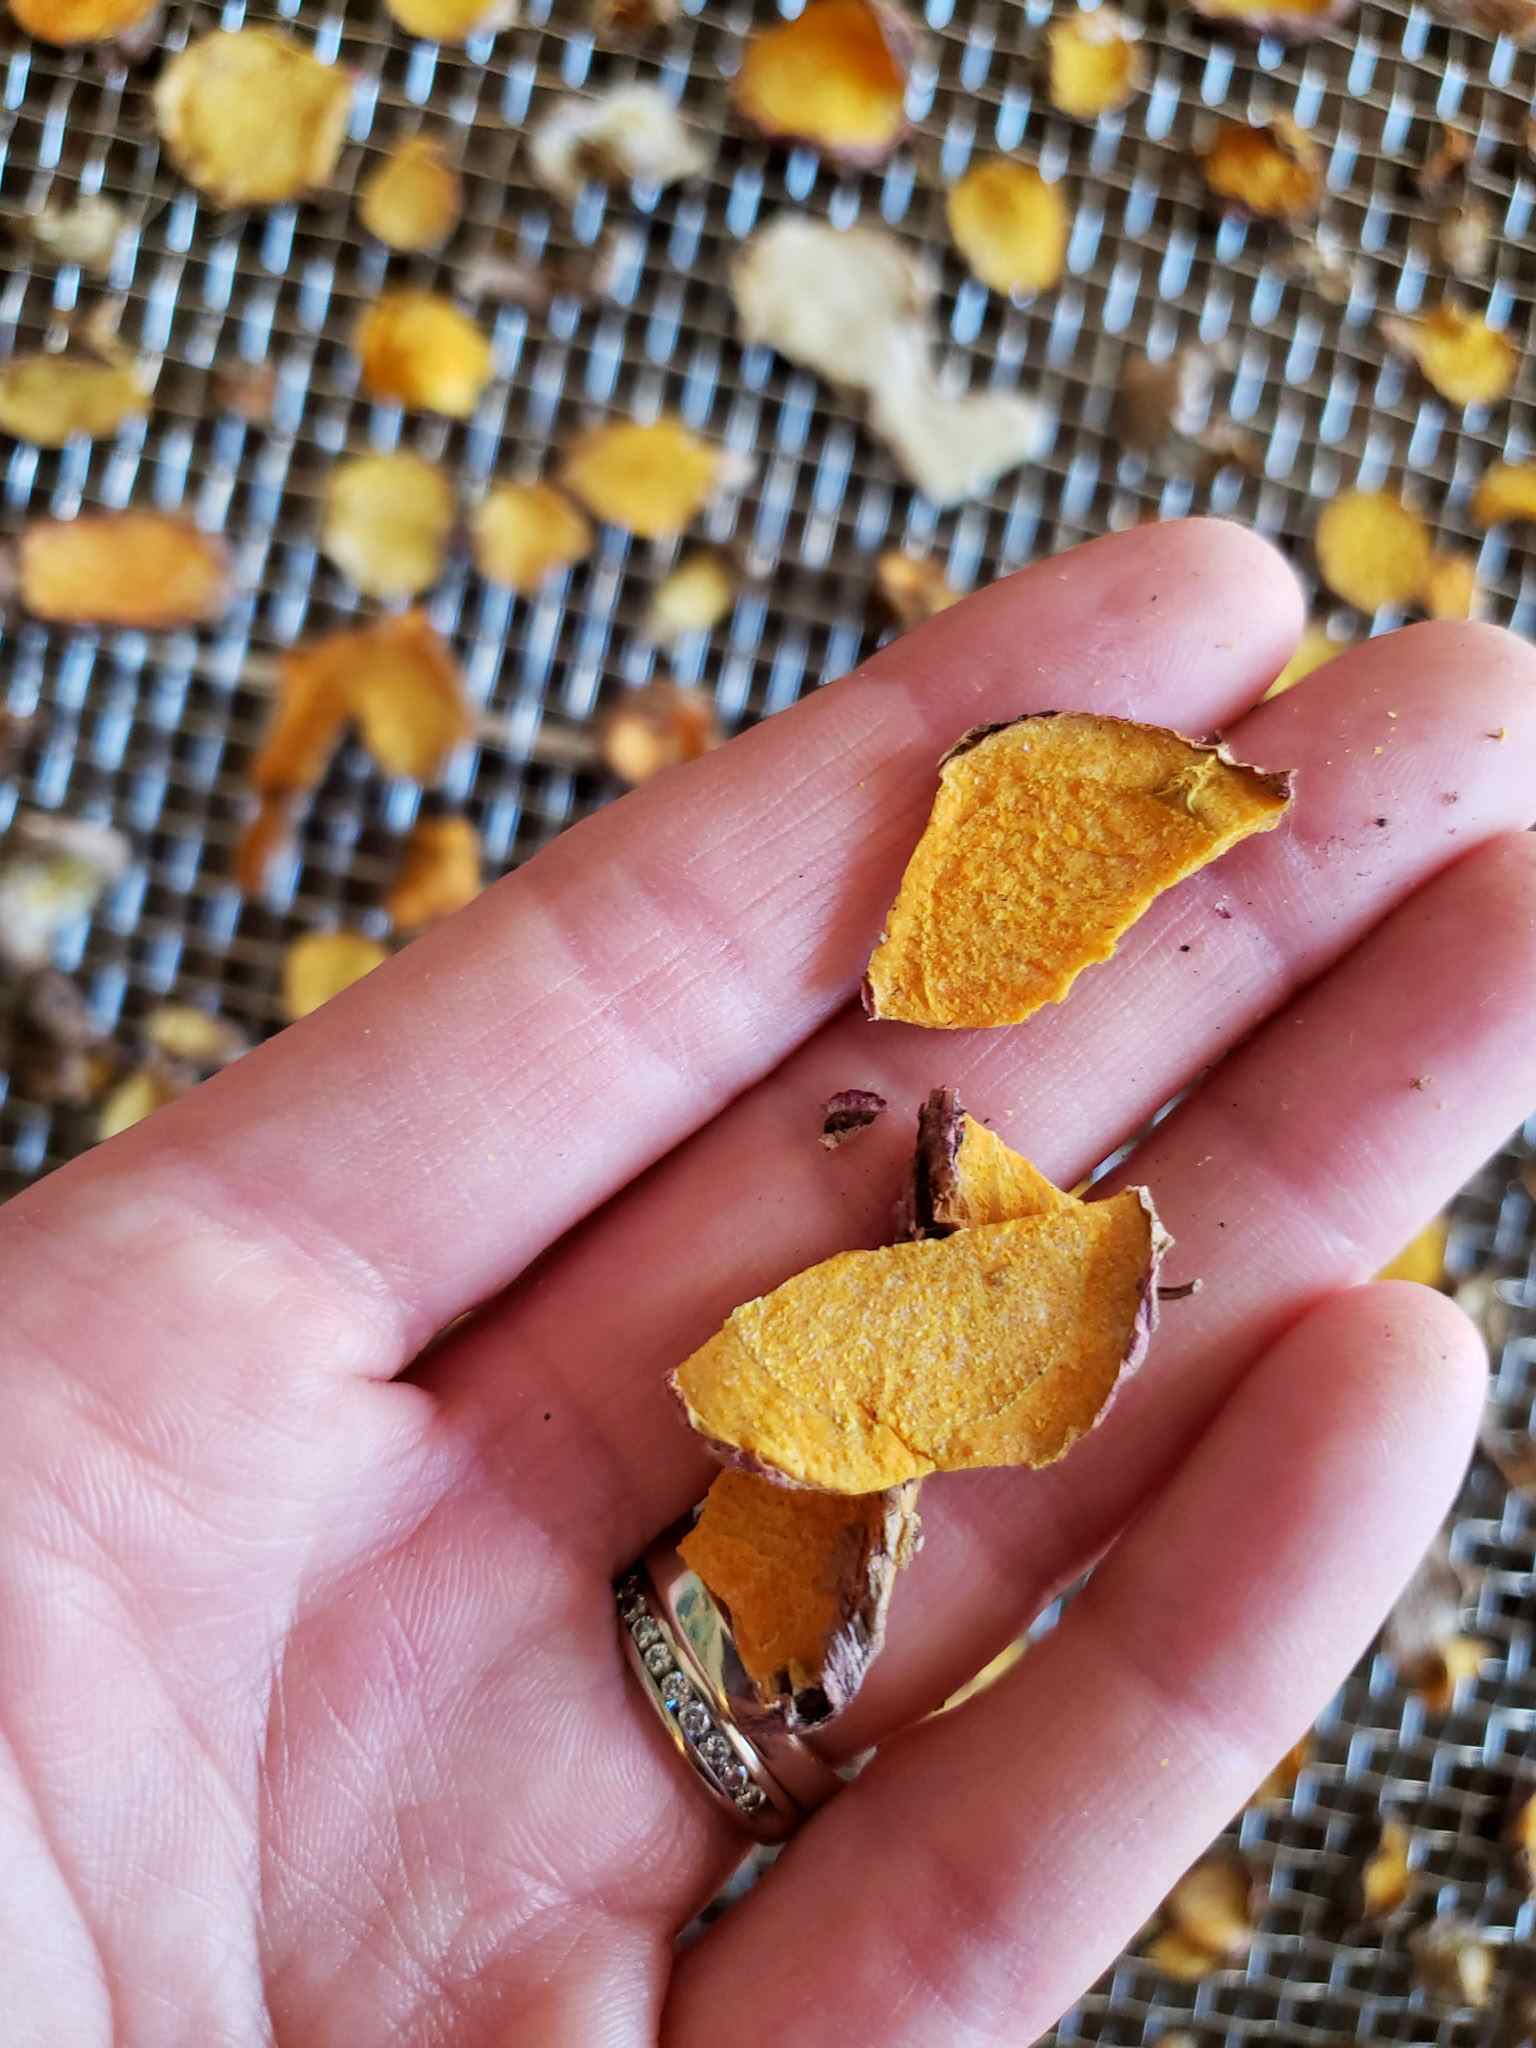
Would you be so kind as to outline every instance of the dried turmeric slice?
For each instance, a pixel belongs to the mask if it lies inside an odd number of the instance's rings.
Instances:
[[[166,65],[154,90],[155,117],[165,149],[193,186],[225,206],[268,205],[296,199],[330,178],[342,147],[352,94],[351,80],[341,68],[321,62],[299,41],[275,29],[247,28],[232,32],[212,31],[194,39]]]
[[[490,341],[474,321],[446,296],[425,290],[401,289],[382,293],[359,317],[355,339],[363,387],[370,397],[459,419],[469,419],[493,376],[494,364]]]
[[[872,1493],[935,1470],[1053,1462],[1100,1419],[1122,1378],[1138,1364],[1155,1321],[1157,1269],[1166,1241],[1145,1190],[1133,1189],[1098,1202],[956,1232],[948,1237],[837,1255],[736,1310],[720,1332],[677,1369],[672,1380],[691,1424],[735,1462],[781,1475],[791,1483],[838,1493]]]
[[[546,579],[588,556],[594,541],[589,521],[564,493],[545,483],[494,483],[473,516],[471,534],[475,566],[486,579],[526,594],[536,591]]]
[[[1484,319],[1452,301],[1446,301],[1422,317],[1385,316],[1379,324],[1389,347],[1411,356],[1432,388],[1453,403],[1464,407],[1491,404],[1508,395],[1519,369],[1519,353],[1508,335],[1491,327]]]
[[[864,996],[870,1015],[949,1029],[1017,1023],[1045,1004],[1062,1000],[1083,968],[1110,957],[1118,940],[1160,894],[1250,835],[1277,826],[1290,800],[1289,777],[1241,766],[1218,746],[1196,743],[1164,729],[1106,717],[1072,713],[1033,716],[966,734],[941,763],[939,794],[869,964]]]
[[[759,31],[749,42],[733,90],[738,111],[770,138],[808,142],[849,167],[867,167],[883,162],[907,131],[905,96],[908,73],[920,42],[915,26],[900,9],[881,0],[811,0],[797,19]]]
[[[137,376],[125,365],[60,353],[14,358],[0,370],[0,431],[44,447],[61,448],[76,434],[94,438],[115,434],[128,420],[144,416],[149,408],[148,394]]]
[[[848,1497],[787,1487],[747,1472],[728,1470],[717,1476],[679,1553],[729,1615],[737,1654],[765,1707],[778,1710],[792,1729],[820,1725],[845,1709],[880,1650],[897,1572],[917,1548],[916,1481],[867,1495]]]
[[[19,596],[24,607],[36,617],[58,623],[91,624],[153,630],[212,623],[222,615],[230,599],[231,583],[228,555],[220,539],[203,532],[189,520],[149,511],[125,511],[34,522],[23,531],[18,546]]]
[[[1079,12],[1050,24],[1047,30],[1048,68],[1048,95],[1052,106],[1069,117],[1089,119],[1123,108],[1140,88],[1145,78],[1145,58],[1138,36],[1115,8],[1105,3],[1092,12]]]
[[[482,884],[482,849],[478,832],[468,817],[451,815],[419,820],[405,845],[399,870],[387,895],[386,906],[394,923],[403,929],[418,929],[465,908],[480,892]]]
[[[290,1022],[307,1016],[389,959],[388,949],[378,940],[352,930],[307,933],[292,941],[285,954],[282,973],[282,1006]]]
[[[1065,266],[1071,219],[1059,186],[1047,182],[1034,167],[1001,157],[974,166],[950,189],[946,204],[951,235],[970,269],[984,284],[1004,293],[1031,293],[1049,289],[1059,281]]]
[[[1456,550],[1437,550],[1433,555],[1421,594],[1422,606],[1432,619],[1471,619],[1478,611],[1479,593],[1476,557]]]
[[[9,14],[24,31],[42,41],[63,47],[112,41],[147,21],[157,10],[161,0],[10,0]]]
[[[429,587],[442,572],[456,517],[455,495],[451,480],[440,466],[407,450],[360,454],[338,462],[327,475],[321,549],[362,593],[383,599],[415,596]]]
[[[459,175],[435,141],[415,135],[400,141],[366,178],[359,189],[358,212],[364,228],[387,246],[407,253],[437,250],[455,229],[462,211],[462,185]]]
[[[385,772],[426,782],[435,778],[451,750],[469,735],[473,723],[463,677],[452,651],[421,611],[390,617],[347,637],[353,645],[343,653],[349,708],[358,722],[365,747]]]
[[[1477,525],[1485,528],[1504,521],[1536,522],[1536,462],[1512,463],[1496,462],[1484,473],[1474,493],[1470,509],[1472,518]]]
[[[1240,122],[1223,122],[1201,160],[1207,186],[1215,196],[1261,218],[1296,222],[1316,212],[1324,190],[1322,160],[1315,141],[1290,118],[1281,116],[1265,126],[1253,126]]]
[[[649,423],[620,420],[601,425],[577,441],[565,458],[560,481],[595,516],[645,538],[665,538],[680,533],[706,505],[721,481],[724,467],[721,453],[674,418],[663,417]]]
[[[1385,491],[1347,490],[1330,501],[1319,517],[1314,543],[1322,580],[1335,594],[1369,614],[1386,605],[1407,605],[1418,601],[1432,570],[1433,550],[1427,526],[1412,509]]]
[[[920,1112],[910,1185],[898,1218],[902,1235],[909,1237],[942,1237],[963,1229],[1057,1212],[1076,1206],[1076,1198],[1055,1187],[1033,1164],[965,1112],[952,1088],[932,1090]]]

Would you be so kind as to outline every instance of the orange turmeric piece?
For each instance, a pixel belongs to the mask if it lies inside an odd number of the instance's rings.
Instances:
[[[749,41],[734,87],[735,105],[748,122],[770,138],[810,142],[834,160],[858,168],[882,163],[907,131],[905,99],[908,74],[920,43],[915,25],[903,11],[885,0],[812,0],[795,19],[759,30]]]
[[[1053,1462],[1100,1419],[1123,1376],[1139,1362],[1155,1320],[1156,1269],[1167,1242],[1145,1190],[1132,1189],[1098,1202],[964,1230],[947,1237],[836,1255],[744,1306],[672,1376],[691,1425],[736,1462],[777,1474],[794,1484],[845,1494],[875,1492],[940,1469]]]
[[[789,1488],[747,1472],[728,1470],[717,1476],[679,1552],[730,1616],[736,1649],[765,1706],[780,1710],[790,1728],[815,1726],[830,1719],[850,1702],[881,1646],[896,1574],[917,1549],[916,1482],[854,1498]]]
[[[84,513],[68,520],[38,519],[22,531],[18,547],[19,601],[34,617],[54,622],[159,630],[217,622],[233,595],[229,556],[223,542],[185,518],[146,510]]]
[[[1064,999],[1082,969],[1110,957],[1120,937],[1161,894],[1251,834],[1278,825],[1290,801],[1290,778],[1241,765],[1216,745],[1196,743],[1168,730],[1107,717],[1072,713],[1033,716],[967,733],[941,762],[939,791],[927,826],[911,859],[868,967],[864,998],[870,1015],[947,1029],[1018,1023],[1045,1004]]]

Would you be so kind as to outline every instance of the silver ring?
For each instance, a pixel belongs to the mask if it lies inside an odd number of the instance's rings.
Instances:
[[[663,1535],[615,1584],[621,1637],[629,1664],[672,1741],[713,1800],[747,1832],[762,1843],[782,1843],[807,1816],[841,1788],[845,1780],[801,1739],[787,1730],[779,1713],[763,1706],[738,1657],[727,1618],[703,1582],[683,1561],[675,1545],[692,1524],[688,1518]]]

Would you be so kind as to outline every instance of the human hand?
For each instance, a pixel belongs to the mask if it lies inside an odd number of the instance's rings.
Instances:
[[[1142,529],[1034,567],[898,642],[855,677],[575,829],[451,924],[197,1093],[39,1185],[0,1214],[6,1304],[0,1480],[0,1923],[6,2044],[493,2044],[498,2048],[1011,2043],[1033,2039],[1105,1964],[1328,1697],[1425,1547],[1463,1468],[1483,1386],[1479,1343],[1448,1301],[1412,1286],[1360,1287],[1536,1100],[1532,1033],[1536,656],[1491,628],[1431,625],[1370,643],[1262,710],[1250,709],[1291,648],[1300,605],[1278,558],[1231,527]],[[1136,1156],[1201,1294],[1168,1310],[1148,1363],[1100,1431],[1049,1472],[946,1476],[924,1495],[928,1546],[901,1586],[888,1649],[829,1747],[889,1741],[860,1780],[809,1822],[753,1896],[678,1962],[670,1943],[743,1847],[672,1754],[620,1661],[610,1579],[707,1487],[711,1465],[678,1416],[664,1377],[738,1303],[841,1247],[882,1242],[917,1100],[945,1081],[1060,1182],[1071,1182],[1214,1061],[1222,1063]],[[1168,895],[1062,1006],[1012,1030],[965,1037],[866,1024],[849,1003],[951,738],[977,721],[1068,705],[1231,733],[1241,758],[1300,770],[1293,817]],[[987,1694],[934,1723],[911,1725],[1106,1550],[1062,1625]],[[818,1104],[849,1084],[878,1087],[899,1109],[831,1158],[814,1143]]]

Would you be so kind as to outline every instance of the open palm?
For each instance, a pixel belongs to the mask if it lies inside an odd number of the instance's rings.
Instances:
[[[1026,2042],[1117,1950],[1337,1683],[1429,1537],[1464,1462],[1482,1385],[1477,1342],[1451,1306],[1421,1288],[1359,1286],[1536,1099],[1532,1032],[1536,657],[1492,629],[1430,625],[1374,642],[1256,711],[1298,627],[1298,598],[1277,558],[1230,527],[1144,529],[1032,568],[901,641],[854,677],[574,830],[448,926],[220,1079],[32,1191],[0,1215],[0,1992],[6,2045],[496,2043],[498,2048]],[[620,1663],[610,1577],[705,1489],[711,1468],[673,1410],[664,1375],[737,1303],[840,1247],[883,1242],[916,1101],[939,1081],[1067,1184],[1206,1068],[1214,1069],[1135,1160],[1179,1242],[1167,1278],[1206,1283],[1168,1311],[1148,1364],[1099,1433],[1048,1474],[947,1477],[926,1490],[927,1548],[899,1591],[890,1646],[836,1743],[886,1746],[857,1783],[808,1823],[755,1895],[679,1961],[671,1940],[742,1847],[670,1752]],[[1067,1004],[1009,1032],[948,1036],[864,1023],[849,1000],[952,737],[977,721],[1066,706],[1233,732],[1242,758],[1300,771],[1294,818],[1167,896]],[[1091,1561],[1103,1558],[1062,1627],[988,1693],[941,1720],[912,1725]],[[814,1144],[819,1102],[847,1084],[878,1087],[899,1110],[835,1156]]]

